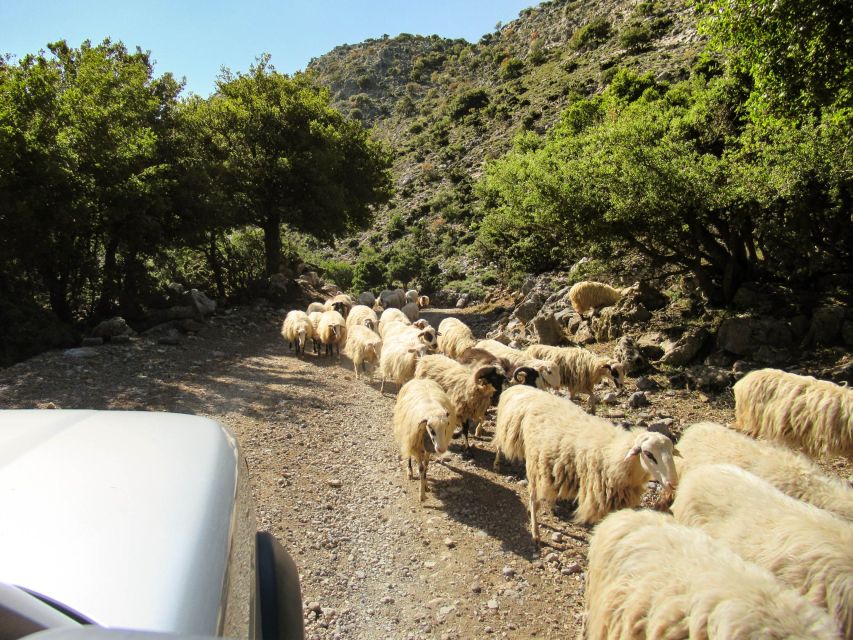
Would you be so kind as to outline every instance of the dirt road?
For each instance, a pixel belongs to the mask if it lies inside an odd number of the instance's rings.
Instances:
[[[572,524],[568,505],[543,516],[543,548],[537,549],[530,540],[522,468],[505,466],[503,474],[493,472],[489,427],[472,460],[462,460],[459,444],[429,471],[432,490],[423,506],[417,500],[417,482],[406,480],[389,427],[395,395],[378,393],[378,384],[356,379],[348,361],[307,356],[303,362],[290,354],[279,335],[283,312],[263,307],[239,310],[213,318],[210,325],[178,346],[159,346],[154,338],[139,338],[126,345],[95,347],[96,355],[81,360],[55,350],[0,372],[0,408],[49,407],[172,411],[212,417],[227,425],[236,435],[248,460],[261,528],[272,531],[292,553],[301,571],[308,638],[574,638],[580,628],[589,530]],[[729,407],[711,407],[691,397],[662,399],[661,404],[683,400],[686,416],[727,418]],[[423,315],[436,326],[445,312],[434,311]]]

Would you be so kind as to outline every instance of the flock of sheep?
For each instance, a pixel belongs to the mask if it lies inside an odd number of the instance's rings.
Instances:
[[[393,434],[413,479],[412,458],[418,463],[419,497],[424,501],[430,456],[446,452],[455,431],[461,430],[469,453],[468,429],[478,430],[490,405],[497,404],[494,438],[496,470],[502,458],[526,464],[531,533],[539,541],[537,506],[561,500],[576,500],[575,522],[596,526],[591,540],[586,595],[586,638],[807,638],[853,638],[853,487],[827,475],[806,455],[853,455],[853,389],[772,369],[750,372],[735,385],[735,428],[707,422],[688,426],[675,447],[669,436],[639,428],[628,430],[595,416],[595,386],[605,379],[621,387],[626,369],[620,362],[581,349],[532,345],[522,352],[492,340],[476,340],[470,328],[456,318],[445,318],[436,330],[417,315],[430,300],[414,291],[397,290],[359,296],[358,303],[345,294],[288,314],[281,333],[302,354],[309,338],[329,354],[343,346],[358,376],[370,366],[399,388],[393,415]],[[568,293],[577,312],[614,303],[623,292],[599,283],[579,283]],[[672,515],[637,508],[650,481],[662,487],[659,508],[671,507]],[[573,402],[579,392],[589,396],[590,414]],[[568,398],[553,391],[566,388]]]

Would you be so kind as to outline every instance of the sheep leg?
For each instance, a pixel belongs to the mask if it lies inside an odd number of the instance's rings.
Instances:
[[[419,461],[419,474],[420,484],[419,499],[422,503],[425,499],[426,487],[426,466],[425,461]]]
[[[385,377],[383,376],[380,387],[380,394],[382,394],[384,389],[385,379]]]
[[[482,421],[480,421],[479,423],[478,421],[475,431],[474,436],[478,438],[481,436],[482,425]]]
[[[534,483],[530,481],[529,486],[530,495],[529,498],[529,508],[531,520],[531,531],[533,540],[537,545],[540,543],[540,539],[537,515],[537,502],[536,491]]]
[[[408,457],[407,460],[408,470],[407,477],[408,481],[413,479],[413,474],[411,461],[411,457]]]
[[[465,448],[463,452],[463,457],[469,458],[473,456],[470,445],[468,436],[470,424],[470,420],[466,418],[463,422],[463,426],[462,428],[465,445]]]
[[[499,447],[496,451],[495,460],[493,465],[493,469],[496,471],[500,471],[500,464],[501,452]]]
[[[590,414],[595,416],[597,399],[594,392],[590,394],[589,402],[590,410]]]
[[[356,379],[359,379],[359,372],[358,365],[357,365],[354,360],[353,363]]]

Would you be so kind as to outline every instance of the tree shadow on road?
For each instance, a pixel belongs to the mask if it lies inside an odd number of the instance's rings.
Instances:
[[[448,516],[461,523],[480,530],[501,541],[504,549],[529,560],[534,560],[539,556],[538,549],[533,542],[527,526],[529,521],[527,510],[523,502],[515,492],[488,479],[447,463],[443,463],[444,467],[457,475],[448,479],[441,478],[432,480],[433,496],[443,504],[445,512]]]

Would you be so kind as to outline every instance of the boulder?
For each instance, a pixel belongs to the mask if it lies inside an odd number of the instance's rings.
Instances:
[[[541,344],[555,346],[565,344],[566,340],[561,327],[552,312],[538,315],[533,319],[533,326]]]
[[[470,295],[467,293],[463,293],[459,298],[456,303],[456,308],[464,308],[469,305]]]
[[[641,335],[635,342],[642,355],[649,360],[658,360],[664,353],[664,349],[662,345],[667,339],[665,335],[659,332],[650,332]]]
[[[731,371],[717,367],[702,365],[697,365],[688,368],[685,372],[687,382],[686,386],[690,389],[712,392],[717,392],[725,390],[732,385],[734,381],[734,377]]]
[[[628,399],[627,403],[629,407],[634,408],[639,408],[649,406],[650,402],[646,396],[645,392],[641,391],[637,391],[632,394]]]
[[[623,336],[619,340],[614,351],[613,357],[618,361],[625,364],[627,373],[631,375],[641,372],[648,368],[648,362],[639,349],[633,339],[627,336]]]
[[[691,327],[676,342],[664,347],[665,351],[664,355],[660,358],[659,363],[671,366],[683,366],[689,364],[699,353],[706,343],[710,335],[707,330],[701,327]]]
[[[593,343],[596,341],[588,322],[583,321],[573,336],[575,344],[584,345]]]
[[[269,276],[268,295],[274,300],[283,300],[288,296],[290,282],[284,274],[276,273]]]
[[[630,291],[624,296],[637,304],[642,305],[645,309],[653,311],[665,307],[669,302],[669,298],[658,289],[647,282],[642,281],[636,283],[630,287]]]
[[[760,346],[765,345],[776,347],[790,347],[793,341],[793,334],[787,322],[781,319],[766,317],[737,316],[725,319],[720,326],[717,336],[717,346],[732,354],[743,356],[752,355]]]
[[[635,325],[647,322],[651,318],[651,314],[643,304],[635,301],[630,297],[624,297],[613,306],[607,307],[601,310],[600,314],[592,319],[592,328],[596,339],[600,342],[606,342],[618,338]]]
[[[544,302],[540,294],[536,293],[532,293],[525,298],[525,299],[515,310],[513,315],[526,324],[532,321],[534,317],[538,314]]]
[[[810,326],[808,331],[802,343],[804,347],[833,344],[840,338],[845,316],[845,309],[841,306],[833,306],[829,307],[820,307],[814,310]]]
[[[579,314],[575,313],[569,316],[567,327],[570,334],[575,334],[580,328],[582,324],[586,324],[586,322]]]
[[[124,318],[117,316],[103,321],[96,326],[92,332],[92,336],[104,339],[110,339],[116,336],[123,335],[129,335],[134,332],[127,324]]]
[[[557,311],[554,315],[556,320],[561,326],[568,327],[569,324],[574,316],[578,316],[577,315],[572,308],[567,308]]]
[[[785,348],[775,347],[767,345],[762,345],[755,350],[752,355],[753,359],[758,363],[776,366],[780,366],[792,362],[794,357],[790,350]]]

